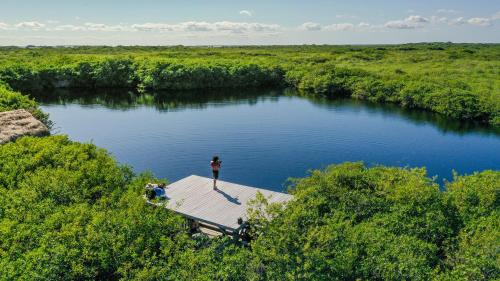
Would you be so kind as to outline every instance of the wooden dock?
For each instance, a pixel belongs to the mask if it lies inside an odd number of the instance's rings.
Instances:
[[[247,219],[247,202],[256,197],[257,192],[261,192],[270,202],[286,202],[292,199],[292,195],[238,184],[217,180],[217,190],[213,190],[213,179],[192,175],[169,185],[165,188],[165,193],[167,201],[164,204],[165,207],[176,212],[206,228],[233,235],[237,234],[244,224],[238,223],[240,217],[244,223]]]

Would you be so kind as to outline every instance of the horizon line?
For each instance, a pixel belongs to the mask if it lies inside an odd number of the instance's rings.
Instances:
[[[43,48],[56,47],[60,48],[69,47],[268,47],[291,46],[386,46],[430,44],[443,44],[458,45],[462,44],[481,45],[493,45],[500,44],[500,42],[463,42],[441,41],[423,41],[421,42],[389,43],[345,44],[318,44],[314,43],[292,44],[191,44],[175,44],[153,45],[147,45],[137,44],[125,45],[119,44],[115,45],[111,44],[75,44],[53,45],[37,45],[33,44],[19,45],[4,45],[0,44],[0,48]]]

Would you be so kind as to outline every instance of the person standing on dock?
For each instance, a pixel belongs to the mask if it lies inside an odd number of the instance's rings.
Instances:
[[[213,158],[210,164],[212,169],[213,180],[214,186],[213,184],[213,189],[215,190],[217,189],[216,182],[218,178],[221,165],[222,161],[220,161],[218,156],[213,156]]]

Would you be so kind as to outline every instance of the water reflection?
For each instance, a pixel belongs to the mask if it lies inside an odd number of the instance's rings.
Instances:
[[[309,101],[315,106],[329,110],[347,110],[352,112],[361,111],[392,117],[401,118],[417,125],[431,125],[439,129],[443,134],[452,133],[461,135],[473,133],[484,135],[495,135],[500,136],[500,128],[477,122],[454,120],[442,115],[422,110],[402,108],[395,104],[382,104],[350,99],[332,99],[316,96],[301,96],[295,90],[289,89],[280,90],[276,89],[257,89],[237,90],[233,89],[184,91],[163,91],[143,93],[121,89],[80,90],[70,89],[60,89],[49,92],[31,94],[36,100],[45,105],[58,105],[79,104],[87,107],[100,106],[110,109],[119,110],[130,110],[140,106],[153,107],[161,112],[178,111],[190,109],[201,109],[211,107],[231,106],[239,104],[256,105],[260,100],[277,101],[280,96],[300,97]]]
[[[334,100],[317,97],[302,97],[292,90],[242,90],[139,93],[120,90],[79,91],[61,91],[40,94],[36,96],[61,133],[69,135],[71,139],[82,142],[91,142],[110,151],[121,163],[129,164],[138,172],[149,170],[159,177],[174,181],[192,174],[211,176],[207,160],[215,153],[223,156],[225,165],[222,176],[226,180],[253,186],[281,190],[288,177],[303,177],[309,169],[323,168],[330,164],[348,161],[365,161],[368,165],[377,164],[392,166],[426,167],[430,177],[437,174],[439,184],[444,179],[451,179],[453,169],[461,174],[488,169],[499,169],[500,140],[498,130],[477,124],[452,120],[424,111],[406,110],[390,104],[383,105],[347,99]]]
[[[314,105],[328,109],[334,107],[347,107],[352,111],[367,111],[371,113],[379,113],[391,117],[398,117],[417,125],[432,125],[439,129],[442,133],[456,133],[461,135],[471,133],[478,133],[486,135],[500,135],[500,128],[496,128],[490,125],[474,121],[464,121],[451,119],[443,115],[419,109],[405,109],[396,104],[387,103],[383,104],[366,101],[349,99],[330,99],[322,97],[307,97]]]

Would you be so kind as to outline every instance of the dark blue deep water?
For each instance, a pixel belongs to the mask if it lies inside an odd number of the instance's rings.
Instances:
[[[429,176],[438,176],[436,181],[442,185],[444,179],[451,179],[453,169],[461,174],[488,169],[500,169],[500,131],[476,124],[460,122],[427,112],[404,110],[392,105],[380,105],[350,100],[332,100],[300,97],[290,92],[261,90],[243,92],[235,90],[229,94],[215,92],[144,94],[137,94],[125,91],[118,92],[80,93],[74,91],[58,92],[37,96],[43,108],[54,122],[54,133],[69,135],[71,139],[82,142],[91,142],[110,151],[119,162],[130,165],[138,172],[149,170],[159,177],[174,181],[192,174],[211,176],[209,162],[213,154],[218,154],[223,162],[220,179],[275,190],[283,190],[288,177],[305,177],[308,170],[323,168],[330,164],[352,161],[363,161],[369,165],[380,164],[394,166],[427,167]]]

